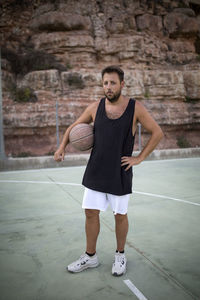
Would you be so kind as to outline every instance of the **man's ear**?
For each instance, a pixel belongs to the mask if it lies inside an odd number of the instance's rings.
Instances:
[[[125,81],[122,81],[121,83],[121,87],[122,89],[125,85]]]

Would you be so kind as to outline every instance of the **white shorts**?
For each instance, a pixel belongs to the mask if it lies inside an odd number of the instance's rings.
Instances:
[[[105,193],[96,191],[86,188],[85,189],[84,195],[83,197],[82,208],[87,209],[94,209],[102,211],[106,211],[107,208],[110,203],[111,208],[115,215],[118,214],[127,214],[128,206],[128,202],[130,198],[130,194],[128,194],[121,196]]]

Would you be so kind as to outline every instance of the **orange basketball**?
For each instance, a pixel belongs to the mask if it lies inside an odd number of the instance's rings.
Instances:
[[[71,130],[69,135],[69,139],[70,143],[74,146],[74,148],[80,151],[85,151],[91,149],[93,146],[94,141],[94,137],[93,126],[90,124],[85,123],[82,123],[75,125]]]

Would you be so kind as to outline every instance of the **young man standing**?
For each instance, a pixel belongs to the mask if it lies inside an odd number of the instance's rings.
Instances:
[[[115,260],[112,267],[112,275],[119,276],[126,272],[126,259],[124,251],[128,229],[128,224],[127,211],[129,198],[132,191],[132,166],[140,164],[155,148],[163,136],[162,130],[144,107],[137,101],[128,98],[122,95],[121,92],[124,86],[124,72],[117,66],[108,66],[102,72],[102,78],[105,97],[104,98],[89,105],[78,119],[65,132],[61,145],[55,153],[54,158],[57,161],[64,160],[65,148],[69,141],[69,133],[72,128],[79,123],[89,123],[94,122],[94,144],[86,170],[82,182],[85,188],[82,207],[85,209],[86,221],[85,227],[86,233],[86,252],[76,261],[71,264],[67,267],[68,271],[73,272],[79,272],[88,268],[97,267],[99,263],[96,251],[96,244],[100,228],[99,213],[107,209],[108,204],[110,204],[115,216],[117,249],[115,255]],[[147,143],[138,156],[134,157],[132,156],[135,134],[138,121],[151,135]]]

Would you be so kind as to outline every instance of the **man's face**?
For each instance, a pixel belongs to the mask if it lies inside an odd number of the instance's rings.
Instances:
[[[123,80],[120,84],[120,80],[119,77],[117,73],[105,73],[103,77],[103,85],[104,93],[107,99],[111,102],[116,102],[119,98],[121,94],[121,91],[124,85],[124,84]]]

